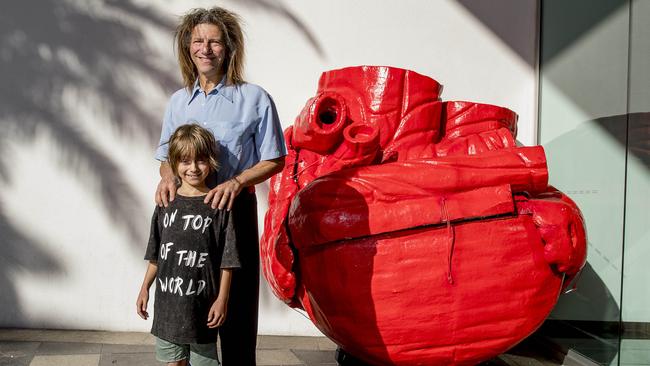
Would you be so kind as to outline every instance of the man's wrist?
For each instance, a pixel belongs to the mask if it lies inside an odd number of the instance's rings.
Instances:
[[[174,175],[170,165],[167,161],[162,161],[161,164],[159,171],[162,179],[173,179]]]
[[[165,183],[170,183],[176,186],[179,186],[181,183],[180,179],[176,176],[172,174],[161,174],[161,181]]]

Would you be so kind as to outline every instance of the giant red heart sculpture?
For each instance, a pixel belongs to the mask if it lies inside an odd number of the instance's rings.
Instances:
[[[583,220],[577,206],[565,195],[548,186],[545,155],[542,147],[516,147],[516,114],[506,108],[469,102],[440,102],[440,85],[431,78],[398,68],[362,66],[330,71],[322,74],[316,96],[309,100],[293,126],[284,131],[289,151],[283,171],[272,179],[261,247],[263,271],[276,296],[291,306],[303,308],[319,329],[349,353],[373,365],[472,365],[500,354],[533,332],[547,318],[561,291],[585,264],[586,240]]]

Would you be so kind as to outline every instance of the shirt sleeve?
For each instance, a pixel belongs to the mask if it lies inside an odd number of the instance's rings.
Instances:
[[[257,153],[261,160],[270,160],[287,155],[287,151],[284,139],[284,136],[276,107],[270,95],[264,92],[259,107],[260,121],[255,131],[254,137]]]
[[[221,224],[218,229],[219,231],[216,235],[219,239],[220,243],[223,247],[222,253],[221,264],[221,269],[236,268],[240,268],[241,266],[239,256],[239,252],[237,248],[236,236],[234,226],[232,209],[231,211],[221,211],[221,216],[222,220],[220,220]]]
[[[172,118],[172,109],[173,99],[170,100],[167,105],[165,113],[163,119],[161,134],[158,146],[155,153],[155,159],[162,162],[167,160],[168,156],[169,144],[169,140],[174,131],[174,124]]]
[[[157,261],[160,244],[160,228],[158,220],[160,209],[157,205],[152,216],[150,234],[148,243],[144,259],[151,261]]]

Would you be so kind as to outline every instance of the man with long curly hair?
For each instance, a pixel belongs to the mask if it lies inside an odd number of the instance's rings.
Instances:
[[[173,94],[165,112],[160,142],[155,158],[161,161],[160,172],[161,180],[157,188],[155,198],[158,205],[166,206],[176,195],[176,181],[167,160],[168,138],[178,126],[187,123],[197,123],[211,131],[220,146],[220,169],[204,202],[215,208],[233,210],[237,247],[240,254],[241,269],[234,273],[226,321],[220,329],[223,365],[255,365],[255,354],[259,292],[259,251],[256,201],[254,186],[282,170],[286,153],[282,130],[275,106],[269,94],[259,86],[245,82],[243,78],[244,56],[244,40],[238,15],[219,7],[209,9],[195,9],[183,16],[176,30],[175,40],[184,87]]]

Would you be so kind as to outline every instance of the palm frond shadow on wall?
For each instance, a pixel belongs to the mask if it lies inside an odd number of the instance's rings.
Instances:
[[[108,0],[100,3],[69,0],[29,0],[6,5],[0,13],[0,119],[3,129],[0,139],[0,248],[0,290],[4,315],[0,320],[4,326],[47,323],[47,319],[26,319],[13,276],[18,272],[40,275],[66,275],[64,265],[48,248],[47,244],[15,225],[7,208],[2,206],[4,188],[16,183],[11,170],[11,146],[29,146],[44,138],[55,152],[53,158],[62,174],[69,174],[89,188],[96,199],[98,209],[110,214],[116,229],[123,230],[130,239],[131,247],[137,254],[141,251],[147,228],[139,226],[141,215],[150,215],[151,202],[141,202],[136,189],[127,179],[122,164],[96,143],[83,127],[105,125],[119,134],[119,138],[133,144],[145,144],[153,150],[158,141],[163,106],[153,106],[140,100],[143,92],[134,83],[140,82],[166,98],[181,85],[174,54],[171,36],[177,19],[157,8],[125,0]],[[265,14],[290,23],[305,37],[315,52],[324,58],[324,53],[313,32],[281,2],[268,0],[248,0],[239,4],[251,9],[261,9]],[[81,104],[91,100],[100,105],[92,121],[82,121],[72,95]],[[151,37],[152,30],[166,36],[170,43],[155,48]],[[164,55],[158,54],[156,50],[165,50]]]
[[[12,176],[10,146],[27,146],[43,138],[55,148],[54,158],[62,174],[71,174],[96,194],[99,209],[112,213],[115,227],[126,232],[135,251],[143,240],[143,229],[132,217],[145,211],[133,185],[126,178],[120,163],[99,147],[80,125],[74,103],[69,102],[70,92],[82,103],[90,98],[100,102],[101,114],[89,124],[108,123],[124,139],[135,143],[155,146],[160,131],[159,112],[138,101],[136,90],[122,74],[131,75],[135,73],[166,95],[179,85],[172,70],[173,57],[167,66],[158,58],[145,56],[152,55],[143,27],[159,28],[171,34],[173,21],[149,9],[136,6],[125,0],[108,2],[100,6],[70,1],[40,0],[14,3],[4,7],[0,15],[0,69],[3,77],[0,86],[0,118],[3,128],[0,138],[0,187],[5,188],[16,183]],[[47,276],[65,274],[65,269],[60,260],[47,249],[47,245],[15,225],[5,207],[0,206],[0,244],[3,252],[0,258],[0,290],[7,326],[26,324],[26,320],[40,322],[38,319],[25,319],[12,275],[22,272]],[[32,209],[53,209],[44,201],[43,206]],[[41,182],[46,190],[48,182]]]

